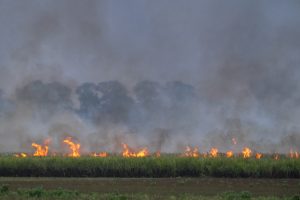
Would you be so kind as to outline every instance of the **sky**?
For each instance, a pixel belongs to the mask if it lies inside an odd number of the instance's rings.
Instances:
[[[194,87],[199,99],[198,110],[199,125],[196,132],[210,132],[212,128],[223,130],[228,121],[237,120],[255,135],[264,133],[270,139],[292,134],[300,137],[299,127],[300,108],[300,2],[296,0],[252,1],[231,0],[227,1],[209,0],[142,0],[116,1],[47,0],[43,1],[35,0],[20,1],[2,0],[0,6],[0,87],[5,98],[16,101],[18,90],[33,81],[40,80],[46,83],[59,82],[71,88],[73,93],[78,86],[86,82],[96,83],[108,81],[120,81],[131,92],[137,83],[146,80],[153,81],[163,84],[174,81],[181,81]]]

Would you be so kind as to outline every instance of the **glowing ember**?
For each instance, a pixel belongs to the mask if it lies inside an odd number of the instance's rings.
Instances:
[[[213,157],[217,157],[218,155],[218,149],[216,148],[211,148],[210,152],[210,156]]]
[[[229,158],[233,157],[233,151],[227,151],[226,153],[226,157]]]
[[[69,137],[65,139],[64,138],[63,142],[68,145],[69,145],[69,147],[71,151],[70,155],[69,153],[68,156],[73,157],[80,157],[80,145],[79,143],[75,143],[73,142],[71,137]]]
[[[196,148],[195,146],[193,150],[191,147],[187,146],[185,151],[184,156],[189,157],[199,157],[199,154],[197,146]]]
[[[261,159],[262,158],[262,154],[260,153],[256,153],[255,158],[257,159]]]
[[[243,156],[243,158],[247,158],[251,157],[252,152],[251,149],[250,149],[247,147],[245,147],[242,152]]]
[[[275,153],[277,154],[274,154],[274,158],[275,160],[279,160],[280,156],[279,158],[279,154]]]
[[[123,149],[122,156],[125,157],[145,157],[149,155],[149,152],[147,148],[143,148],[143,149],[137,152],[132,151],[127,144],[123,143]]]
[[[293,149],[291,149],[290,152],[290,158],[294,158],[298,159],[299,157],[299,153],[297,151],[293,151]]]
[[[108,153],[106,152],[101,152],[97,154],[96,152],[94,153],[90,156],[97,157],[108,157]]]
[[[160,157],[161,155],[160,151],[158,151],[155,153],[155,157]]]
[[[15,154],[15,157],[22,158],[28,157],[27,156],[27,154],[25,153],[18,153],[20,154]]]

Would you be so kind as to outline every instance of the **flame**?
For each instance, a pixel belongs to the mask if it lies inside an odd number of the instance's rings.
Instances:
[[[243,158],[247,158],[251,157],[252,152],[251,149],[250,149],[247,147],[245,147],[242,152],[243,156]]]
[[[97,154],[96,152],[94,153],[90,156],[97,157],[108,157],[108,153],[106,152],[101,152]]]
[[[235,156],[234,152],[231,150],[227,151],[225,154],[219,153],[217,148],[214,147],[209,150],[211,151],[201,154],[197,147],[186,146],[185,152],[181,156],[198,158],[196,157],[201,157],[205,158],[210,157],[214,158],[219,156],[218,155],[226,157],[231,158]],[[42,144],[38,144],[34,142],[31,144],[34,149],[35,147],[35,152],[31,155],[32,154],[20,153],[14,154],[15,157],[22,158],[30,156],[39,156],[39,157],[51,155],[54,156],[60,155],[53,151],[49,153],[49,149],[48,144],[50,141],[50,139],[47,139],[42,146]],[[138,151],[132,150],[127,144],[123,143],[122,146],[123,146],[122,157],[145,157],[150,155],[148,148],[143,148]],[[73,141],[72,137],[67,137],[62,141],[69,146],[70,150],[69,157],[80,157],[80,150],[81,144]],[[252,150],[246,146],[239,155],[249,159],[252,155]],[[284,157],[288,157],[292,158],[299,159],[300,155],[298,151],[296,151],[291,148],[289,153]],[[110,155],[106,152],[101,152],[97,153],[95,152],[88,155],[95,157],[107,157]],[[257,159],[261,159],[264,155],[261,153],[257,152],[252,156]],[[275,152],[272,156],[274,160],[280,160],[280,154]],[[153,157],[160,157],[162,152],[157,151],[152,154]],[[236,144],[236,139],[232,137],[232,141]]]
[[[47,156],[48,154],[48,145],[50,141],[50,139],[47,139],[46,141],[45,139],[44,146],[41,145],[36,143],[32,143],[32,147],[36,149],[33,155],[34,156]]]
[[[146,148],[143,149],[136,153],[136,157],[144,157],[148,155],[149,155],[148,149]]]
[[[193,150],[191,147],[187,146],[185,151],[184,156],[189,157],[199,157],[199,154],[197,146],[196,148],[195,146]]]
[[[226,153],[226,157],[229,158],[233,157],[233,151],[227,151]]]
[[[290,158],[294,158],[298,159],[299,157],[299,153],[297,151],[293,151],[293,149],[290,149]]]
[[[155,156],[156,157],[160,157],[161,155],[160,151],[156,151]]]
[[[71,153],[67,156],[72,157],[80,157],[80,145],[79,143],[75,143],[73,142],[71,137],[68,137],[62,141],[67,144],[72,152],[73,153]]]
[[[210,152],[210,156],[213,157],[217,157],[218,155],[218,149],[216,148],[211,148]]]
[[[127,144],[123,143],[123,149],[122,156],[125,157],[145,157],[149,155],[149,152],[147,148],[144,148],[139,151],[135,153],[135,152],[130,150],[129,146]]]
[[[26,153],[18,153],[20,154],[16,154],[13,156],[20,158],[24,158],[28,156]]]
[[[256,153],[255,158],[257,159],[261,159],[262,158],[262,154],[260,153]]]

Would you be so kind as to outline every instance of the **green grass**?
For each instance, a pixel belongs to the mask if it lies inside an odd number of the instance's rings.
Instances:
[[[275,160],[271,158],[266,158],[258,160],[252,158],[248,159],[238,158],[226,158],[222,157],[216,158],[193,158],[179,157],[170,155],[170,156],[138,158],[126,158],[115,156],[105,158],[85,157],[76,158],[56,157],[48,157],[40,158],[36,157],[18,158],[8,156],[0,157],[0,176],[5,177],[201,177],[205,176],[212,177],[242,177],[265,178],[300,178],[300,159],[295,159],[283,158],[279,160]]]
[[[94,192],[86,193],[82,193],[75,191],[62,189],[60,188],[53,190],[46,190],[41,187],[37,187],[28,189],[24,189],[20,188],[15,191],[10,191],[7,185],[0,185],[0,198],[5,200],[6,199],[27,199],[31,200],[36,199],[72,199],[77,200],[90,199],[88,200],[97,199],[124,200],[131,199],[141,200],[149,199],[166,199],[175,200],[180,199],[184,200],[193,199],[200,199],[206,200],[210,199],[215,200],[272,200],[282,199],[291,200],[296,200],[300,199],[300,196],[296,195],[288,197],[273,197],[253,196],[251,193],[246,191],[242,192],[227,192],[215,195],[216,196],[206,196],[190,194],[170,195],[164,195],[164,196],[152,194],[140,193],[129,194],[123,193],[98,193]]]
[[[0,199],[4,200],[9,199],[24,200],[46,199],[44,200],[56,199],[60,199],[89,200],[97,199],[116,200],[125,200],[129,199],[136,200],[166,199],[173,200],[226,200],[299,200],[300,196],[296,195],[288,197],[254,197],[251,193],[247,192],[228,192],[213,196],[203,196],[190,194],[172,195],[168,195],[164,196],[152,194],[138,193],[131,194],[121,193],[81,193],[76,191],[61,189],[50,190],[46,190],[41,187],[32,188],[28,189],[24,189],[20,188],[15,191],[10,191],[7,185],[2,185],[0,188]]]

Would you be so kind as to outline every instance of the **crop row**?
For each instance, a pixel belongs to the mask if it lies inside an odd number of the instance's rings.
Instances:
[[[240,158],[226,158],[222,157],[214,158],[194,158],[171,156],[135,158],[126,158],[115,156],[106,158],[88,157],[73,158],[63,157],[29,157],[21,159],[7,156],[0,157],[0,176],[5,177],[200,177],[204,176],[215,177],[242,177],[265,178],[300,178],[300,159],[286,159],[275,160],[271,158],[266,158],[258,160],[253,158],[246,159]]]

